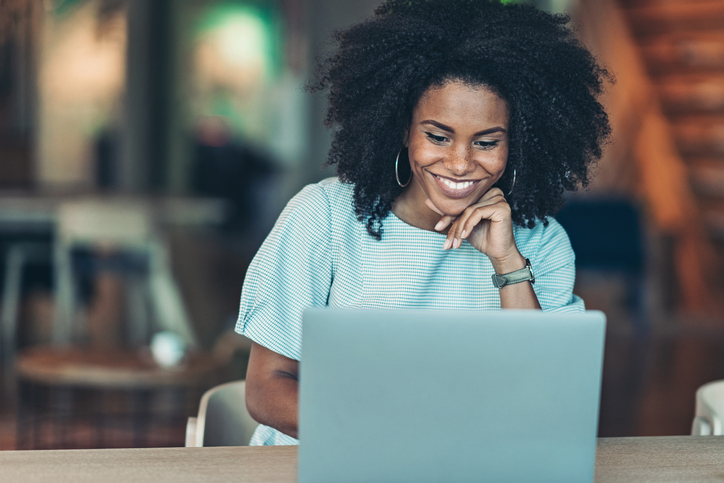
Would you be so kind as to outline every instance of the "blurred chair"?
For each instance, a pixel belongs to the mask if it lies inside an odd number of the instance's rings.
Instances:
[[[104,447],[107,436],[120,433],[108,430],[128,425],[132,446],[144,446],[158,440],[154,424],[179,429],[178,417],[185,421],[190,401],[198,401],[199,394],[218,381],[225,364],[214,355],[200,351],[179,289],[172,275],[167,249],[154,225],[153,214],[147,205],[118,199],[65,202],[58,208],[56,235],[53,249],[55,285],[55,316],[52,335],[53,345],[28,347],[18,353],[15,364],[18,378],[18,447],[24,449],[52,448],[61,449],[76,447],[77,441],[85,440],[85,447]],[[152,333],[170,332],[182,340],[183,349],[190,349],[170,363],[166,356],[159,359],[153,345],[146,348]],[[123,308],[126,313],[128,341],[123,343],[96,331],[96,339],[85,345],[73,344],[89,337],[88,323],[92,317],[103,331],[114,324]],[[90,280],[97,293],[111,293],[111,297],[100,297],[90,306],[104,310],[83,310],[83,282]],[[115,415],[106,414],[107,405],[115,400],[123,402]],[[108,301],[122,300],[125,295],[126,305],[119,307]],[[161,445],[169,445],[170,440],[161,440]],[[88,438],[82,437],[86,433],[97,435]],[[121,290],[115,282],[124,283]]]
[[[126,291],[128,300],[129,338],[132,345],[147,343],[151,329],[150,325],[152,318],[158,325],[153,329],[175,332],[191,347],[198,345],[179,290],[172,275],[165,246],[157,235],[151,215],[144,206],[115,200],[65,202],[58,210],[57,233],[55,246],[56,314],[53,330],[53,342],[62,345],[69,344],[86,330],[79,308],[78,269],[83,267],[83,259],[78,254],[86,253],[85,268],[91,272],[107,269],[122,273],[128,281]],[[105,263],[101,262],[99,254],[106,254]]]
[[[207,391],[201,399],[197,418],[189,418],[187,425],[186,440],[185,447],[220,446],[244,446],[248,445],[253,434],[259,424],[251,417],[246,408],[245,397],[245,380],[219,385]]]
[[[5,268],[2,298],[2,308],[0,314],[0,318],[2,326],[1,333],[2,345],[1,350],[2,356],[0,360],[9,363],[14,360],[17,341],[17,327],[22,291],[24,270],[28,265],[39,262],[46,263],[50,257],[50,248],[46,243],[20,242],[9,245],[5,258]],[[8,378],[7,383],[12,382]],[[10,364],[5,367],[9,368]]]
[[[724,419],[724,380],[719,380],[703,385],[697,390],[696,397],[696,406],[695,415],[692,426],[692,435],[699,436],[719,436],[724,435],[723,423]]]
[[[639,209],[632,201],[622,198],[572,198],[555,218],[565,228],[576,256],[576,270],[589,270],[620,276],[625,285],[628,298],[627,303],[635,313],[633,320],[634,328],[640,331],[648,330],[648,310],[645,293],[645,259],[641,218]]]

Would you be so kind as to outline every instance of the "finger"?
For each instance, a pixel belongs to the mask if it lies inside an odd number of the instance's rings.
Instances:
[[[459,248],[454,245],[458,242],[455,234],[458,230],[459,220],[455,219],[449,229],[442,249],[449,250],[447,249]]]
[[[459,215],[455,221],[451,226],[448,231],[448,236],[451,240],[451,244],[453,248],[458,248],[461,246],[463,237],[463,231],[465,226],[466,220],[470,217],[474,210],[470,207],[468,207]]]
[[[445,214],[435,226],[434,229],[437,231],[442,231],[456,218]]]
[[[461,245],[463,239],[466,239],[470,234],[475,226],[479,223],[481,218],[477,217],[471,221],[471,217],[475,217],[477,212],[478,208],[488,205],[492,201],[483,201],[470,206],[463,211],[457,220],[459,222],[455,236],[459,241],[458,245]]]
[[[510,206],[506,203],[502,202],[491,205],[477,206],[473,213],[466,218],[462,232],[462,238],[466,238],[482,220],[489,220],[493,223],[497,222],[501,222],[510,217]]]
[[[461,228],[461,232],[460,236],[461,240],[467,238],[472,233],[476,226],[480,224],[484,219],[484,211],[486,207],[477,207],[470,216],[466,218]]]
[[[495,189],[498,193],[494,193],[490,198],[484,200],[482,199],[477,203],[468,208],[468,210],[474,210],[486,206],[494,206],[500,204],[505,206],[509,211],[510,207],[502,194],[499,189]],[[472,227],[467,223],[461,230],[466,234],[461,237],[465,238],[471,233]],[[467,217],[464,218],[467,220]]]
[[[501,189],[497,187],[493,187],[484,194],[482,198],[485,198],[499,196],[504,197],[504,193]]]
[[[505,201],[505,197],[503,192],[498,188],[493,188],[488,191],[479,199],[477,203],[483,203],[488,204],[496,202],[500,200]]]
[[[446,215],[442,212],[434,205],[430,199],[426,199],[425,203],[431,210],[442,216],[440,220],[434,228],[437,231],[441,231],[445,229],[455,218],[454,216]]]
[[[471,229],[466,230],[467,223],[471,216],[474,216],[475,210],[471,208],[468,208],[458,217],[448,231],[449,236],[451,240],[451,244],[452,248],[460,248],[464,239],[468,237],[471,232]],[[477,223],[476,221],[472,226],[474,227]]]

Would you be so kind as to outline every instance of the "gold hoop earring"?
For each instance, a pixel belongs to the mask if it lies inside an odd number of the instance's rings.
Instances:
[[[511,194],[512,194],[514,186],[515,186],[517,175],[517,170],[515,169],[514,168],[513,179],[510,189],[507,194],[506,196],[508,196]]]
[[[412,178],[412,174],[411,172],[410,177],[408,180],[405,184],[402,184],[399,177],[398,167],[399,159],[402,149],[398,152],[395,163],[395,173],[397,182],[399,186],[403,188],[407,186],[410,182]]]

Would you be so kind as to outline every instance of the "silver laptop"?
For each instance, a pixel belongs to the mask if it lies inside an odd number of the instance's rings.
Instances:
[[[302,359],[300,371],[299,483],[342,482],[542,482],[593,482],[605,327],[605,315],[597,311],[575,314],[551,314],[529,311],[473,312],[390,310],[309,309],[304,313]]]

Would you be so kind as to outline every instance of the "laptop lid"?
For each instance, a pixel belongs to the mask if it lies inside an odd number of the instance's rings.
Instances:
[[[302,360],[300,367],[299,482],[452,482],[456,481],[527,482],[593,482],[605,325],[605,316],[600,312],[563,314],[528,311],[466,312],[416,310],[361,310],[324,308],[307,310],[304,314]]]

